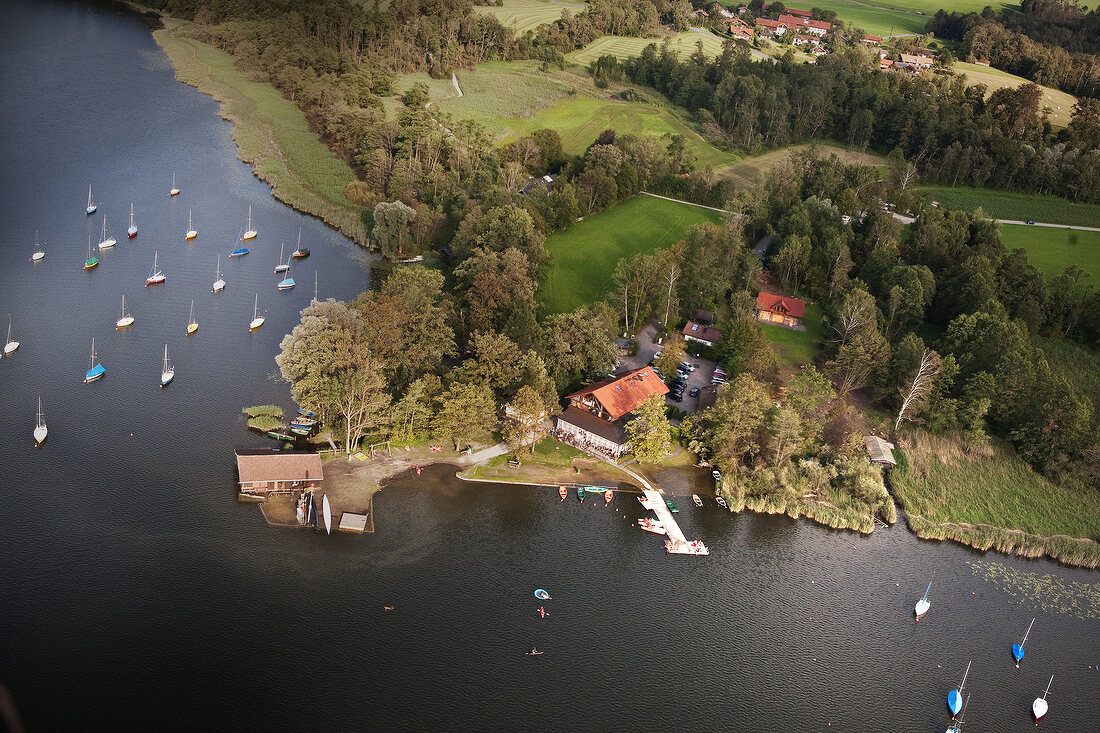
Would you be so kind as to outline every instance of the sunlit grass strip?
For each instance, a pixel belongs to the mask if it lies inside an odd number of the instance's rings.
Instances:
[[[816,142],[791,146],[775,150],[765,154],[748,158],[724,167],[716,167],[713,172],[716,177],[733,180],[740,188],[749,188],[762,180],[764,175],[781,162],[795,154],[813,149],[820,157],[826,158],[835,154],[843,163],[873,166],[885,166],[887,162],[885,158],[874,153],[855,151],[833,143]]]
[[[272,431],[283,426],[280,420],[268,415],[260,415],[249,419],[247,423],[249,428],[263,432]]]
[[[283,409],[275,405],[259,405],[243,408],[242,412],[251,418],[262,416],[268,416],[280,419],[283,417]]]
[[[310,129],[303,113],[269,84],[251,81],[236,68],[231,55],[184,35],[189,24],[173,18],[164,18],[165,28],[154,32],[154,37],[171,60],[180,81],[198,88],[221,103],[221,116],[234,123],[233,137],[241,159],[252,166],[257,176],[271,185],[274,196],[297,209],[320,218],[360,244],[367,243],[367,233],[361,218],[362,209],[349,201],[345,194],[347,184],[356,179],[351,168],[331,152]]]

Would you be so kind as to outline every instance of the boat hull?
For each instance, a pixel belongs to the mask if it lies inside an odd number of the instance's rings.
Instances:
[[[277,286],[279,290],[286,290],[291,289],[295,287],[295,281],[289,278],[280,282]]]
[[[146,279],[146,286],[153,285],[163,284],[167,278],[162,275],[155,275]]]
[[[914,609],[916,617],[921,617],[927,613],[930,607],[930,603],[925,600],[921,600],[916,603]]]
[[[88,206],[86,209],[86,214],[90,215],[94,213],[97,209],[97,206]]]
[[[99,265],[98,259],[90,259],[85,261],[84,270],[91,270]]]
[[[98,244],[98,248],[101,249],[114,247],[118,242],[113,238],[109,238],[102,241]]]
[[[250,251],[249,249],[245,248],[235,250],[229,254],[229,258],[236,257],[247,255]]]
[[[249,327],[249,331],[253,331],[261,327],[264,323],[264,317],[259,317],[250,322]]]
[[[161,378],[161,387],[167,386],[174,378],[174,371],[163,372]]]
[[[31,262],[38,262],[44,259],[45,253],[43,252],[36,252],[32,255]]]
[[[46,426],[40,426],[34,430],[33,436],[35,441],[38,446],[45,441],[47,437],[48,432]]]
[[[953,690],[948,693],[947,700],[948,707],[952,714],[956,715],[961,711],[963,702],[960,690]]]
[[[197,231],[193,230],[191,230],[185,233],[185,239],[189,240],[193,239],[197,237]]]
[[[187,328],[187,335],[191,335],[195,333],[198,329],[198,323],[190,323]]]
[[[1043,717],[1048,711],[1048,703],[1042,698],[1037,698],[1033,703],[1032,708],[1033,716],[1037,720]]]
[[[1020,662],[1024,658],[1025,654],[1024,648],[1018,644],[1012,644],[1012,654],[1016,662]]]
[[[305,258],[310,256],[310,249],[302,249],[300,250],[296,250],[292,253],[292,257],[296,259],[300,259]]]
[[[105,368],[98,364],[97,366],[87,371],[84,381],[86,383],[94,382],[102,378],[105,372]]]
[[[250,230],[243,233],[242,238],[244,240],[249,240],[254,239],[257,235],[257,231],[254,230]]]
[[[5,343],[4,352],[5,355],[9,355],[15,352],[19,348],[20,342],[15,341],[11,341],[6,344]]]
[[[323,516],[326,534],[331,534],[331,522],[332,518],[331,511],[331,506],[326,494],[322,496]]]
[[[226,284],[224,280],[219,280],[214,283],[212,289],[213,292],[219,292],[225,288]]]
[[[118,320],[116,323],[116,330],[118,330],[132,326],[135,320],[132,316],[128,316]]]

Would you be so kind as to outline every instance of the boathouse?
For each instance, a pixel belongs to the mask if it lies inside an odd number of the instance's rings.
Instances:
[[[250,449],[240,448],[235,451],[239,478],[239,491],[241,495],[264,496],[274,493],[287,493],[312,486],[317,487],[323,480],[323,472],[319,453],[304,451],[287,451],[270,448],[258,448]]]
[[[868,456],[870,461],[888,468],[892,468],[896,465],[896,461],[893,455],[894,444],[888,442],[877,436],[869,435],[864,437],[864,441]]]
[[[646,366],[615,377],[605,379],[568,396],[569,406],[557,419],[556,437],[589,452],[597,452],[615,458],[630,450],[625,425],[634,417],[632,412],[651,396],[668,394],[669,389],[650,366]]]

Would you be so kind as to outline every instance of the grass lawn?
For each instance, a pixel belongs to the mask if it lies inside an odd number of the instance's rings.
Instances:
[[[499,456],[483,464],[470,467],[459,473],[460,478],[493,481],[542,484],[551,486],[574,483],[613,487],[631,479],[616,467],[601,460],[591,458],[581,451],[551,438],[544,438],[536,444],[534,455],[523,448],[518,454],[521,465],[514,468],[507,463],[513,454]],[[575,496],[571,494],[568,499],[575,501]]]
[[[721,167],[716,167],[713,171],[716,177],[729,179],[735,181],[739,188],[748,188],[759,182],[765,173],[790,156],[813,147],[821,157],[827,157],[835,153],[843,162],[874,166],[886,165],[886,159],[876,154],[856,151],[831,143],[813,143],[786,147],[762,155],[749,158]]]
[[[1008,251],[1021,247],[1027,251],[1029,262],[1050,278],[1059,275],[1070,265],[1076,265],[1091,274],[1090,282],[1085,283],[1095,285],[1100,283],[1100,232],[1091,232],[1022,225],[1001,225],[1001,239]]]
[[[583,2],[566,0],[503,0],[503,7],[478,6],[473,9],[480,14],[495,16],[505,26],[513,29],[518,37],[542,24],[550,23],[560,18],[563,10],[567,10],[575,17],[587,8]]]
[[[880,36],[923,33],[928,20],[942,7],[955,12],[980,12],[987,4],[996,9],[1009,7],[1011,3],[986,0],[892,0],[886,2],[879,0],[821,0],[810,5],[796,4],[791,6],[809,10],[814,7],[835,11],[840,19],[851,27],[858,27],[870,34]]]
[[[998,89],[1008,87],[1014,88],[1030,82],[1026,79],[994,68],[963,62],[956,62],[952,68],[956,74],[965,74],[970,85],[983,84],[987,86],[987,96]],[[1074,96],[1050,87],[1042,87],[1043,91],[1041,106],[1050,107],[1050,122],[1053,127],[1067,127],[1071,119],[1073,107],[1077,100]]]
[[[1054,373],[1064,376],[1075,390],[1091,399],[1095,408],[1100,409],[1100,352],[1073,341],[1062,339],[1039,338],[1039,342]],[[1094,415],[1094,422],[1100,417]]]
[[[972,211],[979,207],[993,219],[1030,220],[1047,223],[1080,226],[1100,226],[1100,205],[1071,202],[1064,198],[1021,193],[991,189],[979,189],[964,187],[930,187],[919,187],[930,199],[959,210]]]
[[[689,205],[640,195],[623,202],[547,238],[545,245],[553,260],[553,266],[547,281],[538,293],[538,299],[551,313],[566,312],[604,297],[608,291],[615,266],[621,258],[670,246],[683,239],[691,225],[719,222],[722,215],[718,212]]]
[[[559,131],[566,154],[581,154],[604,129],[615,129],[618,133],[660,136],[670,133],[684,136],[688,147],[696,156],[698,166],[722,167],[740,159],[738,155],[720,150],[711,145],[674,113],[672,108],[659,102],[650,104],[613,99],[609,91],[597,90],[586,70],[575,68],[549,73],[540,71],[536,62],[494,62],[456,73],[464,96],[458,98],[449,80],[433,80],[426,74],[408,74],[398,77],[393,89],[401,94],[419,80],[428,84],[433,100],[432,108],[449,114],[455,119],[471,119],[480,122],[499,144],[506,144],[538,129],[549,128]],[[642,89],[645,98],[656,99],[656,92]],[[391,98],[386,101],[388,108],[396,110],[397,102]]]
[[[583,48],[566,54],[566,59],[574,63],[587,66],[601,56],[610,55],[623,59],[639,56],[646,47],[651,44],[663,45],[665,39],[630,37],[604,36],[597,39]],[[724,39],[710,32],[702,30],[683,31],[671,37],[668,42],[671,49],[681,57],[688,56],[696,51],[698,43],[702,42],[704,53],[711,58],[721,55]]]
[[[241,159],[251,164],[257,175],[270,184],[276,197],[308,213],[318,216],[357,242],[366,243],[367,235],[361,219],[361,209],[346,198],[345,188],[356,177],[350,167],[331,152],[311,130],[303,112],[270,84],[251,81],[236,68],[231,54],[182,35],[192,25],[172,18],[164,18],[165,28],[154,32],[154,38],[163,48],[175,68],[177,78],[212,96],[222,104],[222,113],[234,123],[233,136]]]
[[[983,447],[965,446],[965,439],[943,437],[917,432],[904,437],[899,444],[905,451],[905,467],[900,464],[891,476],[891,485],[906,511],[934,522],[981,524],[1020,530],[1045,537],[1058,534],[1079,538],[1100,539],[1100,506],[1093,491],[1082,493],[1055,484],[1036,472],[1005,445],[998,443]]]
[[[798,331],[766,323],[761,324],[765,335],[776,351],[781,363],[792,368],[797,368],[802,365],[811,364],[819,352],[823,335],[822,314],[820,306],[807,304],[804,321],[806,331]]]

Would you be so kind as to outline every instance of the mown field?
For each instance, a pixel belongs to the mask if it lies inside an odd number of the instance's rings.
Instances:
[[[809,10],[815,7],[834,11],[850,27],[857,27],[872,35],[882,36],[923,33],[928,20],[941,6],[956,12],[980,11],[988,4],[995,9],[1010,7],[1011,3],[986,0],[891,0],[887,2],[879,0],[822,0],[814,3],[794,3],[789,6]]]
[[[1096,286],[1100,281],[1100,232],[1091,232],[1022,225],[1001,225],[1001,239],[1008,250],[1022,248],[1027,251],[1029,262],[1050,278],[1059,275],[1070,265],[1076,265],[1091,275],[1090,281],[1085,284]]]
[[[831,143],[815,143],[786,147],[762,155],[744,159],[720,168],[716,167],[714,173],[716,177],[734,180],[740,188],[748,188],[760,181],[765,173],[773,168],[779,163],[794,154],[814,147],[819,155],[826,157],[835,154],[846,163],[854,163],[873,166],[886,166],[886,159],[876,154],[856,151]]]
[[[971,211],[979,207],[991,218],[1041,222],[1077,226],[1100,226],[1100,205],[1071,202],[1063,198],[989,189],[978,189],[963,187],[948,187],[922,186],[919,190],[931,199],[956,209]]]
[[[367,235],[361,217],[361,209],[346,199],[345,188],[356,177],[350,167],[332,153],[310,129],[304,114],[294,103],[284,99],[279,91],[266,83],[251,81],[237,69],[230,54],[174,32],[190,25],[172,18],[165,18],[165,28],[155,32],[154,36],[171,60],[179,80],[196,87],[222,103],[222,115],[235,122],[232,134],[242,160],[251,164],[259,177],[271,184],[274,196],[301,210],[317,216],[358,242],[366,243]]]
[[[991,67],[957,61],[952,68],[959,75],[966,74],[969,85],[984,84],[987,88],[987,96],[1002,88],[1014,88],[1030,82],[1028,80]],[[1050,108],[1049,119],[1053,127],[1066,127],[1070,123],[1073,107],[1077,101],[1076,97],[1061,91],[1044,86],[1041,105]]]
[[[1000,443],[975,447],[963,439],[937,436],[918,431],[906,437],[898,445],[904,449],[907,466],[900,465],[891,475],[891,486],[907,512],[936,523],[968,523],[1020,530],[1041,536],[1064,535],[1080,538],[1100,539],[1100,504],[1091,490],[1083,493],[1055,484],[1036,472],[1006,446]]]
[[[560,18],[564,9],[576,16],[587,8],[584,2],[568,0],[504,0],[502,7],[480,6],[474,8],[475,12],[496,17],[504,26],[512,28],[518,36],[540,25],[552,22]]]
[[[820,306],[807,304],[804,321],[806,331],[798,331],[771,324],[761,324],[765,336],[774,348],[781,363],[794,369],[804,365],[812,364],[819,351],[823,335],[822,312]]]
[[[684,136],[688,147],[695,155],[699,166],[721,167],[738,160],[741,156],[716,149],[672,112],[672,108],[659,103],[628,102],[612,98],[608,92],[596,89],[586,71],[575,68],[545,74],[532,62],[501,62],[481,65],[473,69],[458,71],[456,75],[464,96],[458,98],[449,80],[435,80],[424,74],[407,74],[397,78],[394,92],[404,92],[417,80],[428,84],[432,97],[432,108],[451,115],[455,119],[473,119],[483,124],[498,144],[505,144],[541,128],[556,129],[561,136],[565,153],[581,154],[604,129],[615,129],[618,133],[660,136],[670,133]],[[398,103],[392,98],[386,101],[390,109],[396,109]],[[643,90],[645,97],[654,100],[656,92]]]
[[[566,312],[605,297],[611,285],[611,276],[618,261],[622,258],[670,246],[684,238],[690,226],[705,223],[718,223],[722,216],[719,212],[643,195],[638,195],[547,238],[545,245],[553,260],[553,267],[546,282],[538,293],[538,299],[551,312]]]
[[[605,55],[611,55],[621,59],[639,56],[648,45],[653,44],[660,46],[664,43],[664,39],[629,37],[603,36],[583,48],[565,55],[567,60],[585,66]],[[682,32],[670,38],[669,47],[680,56],[685,57],[695,52],[699,43],[703,44],[704,53],[711,57],[717,57],[722,51],[724,40],[709,31],[695,30]]]

